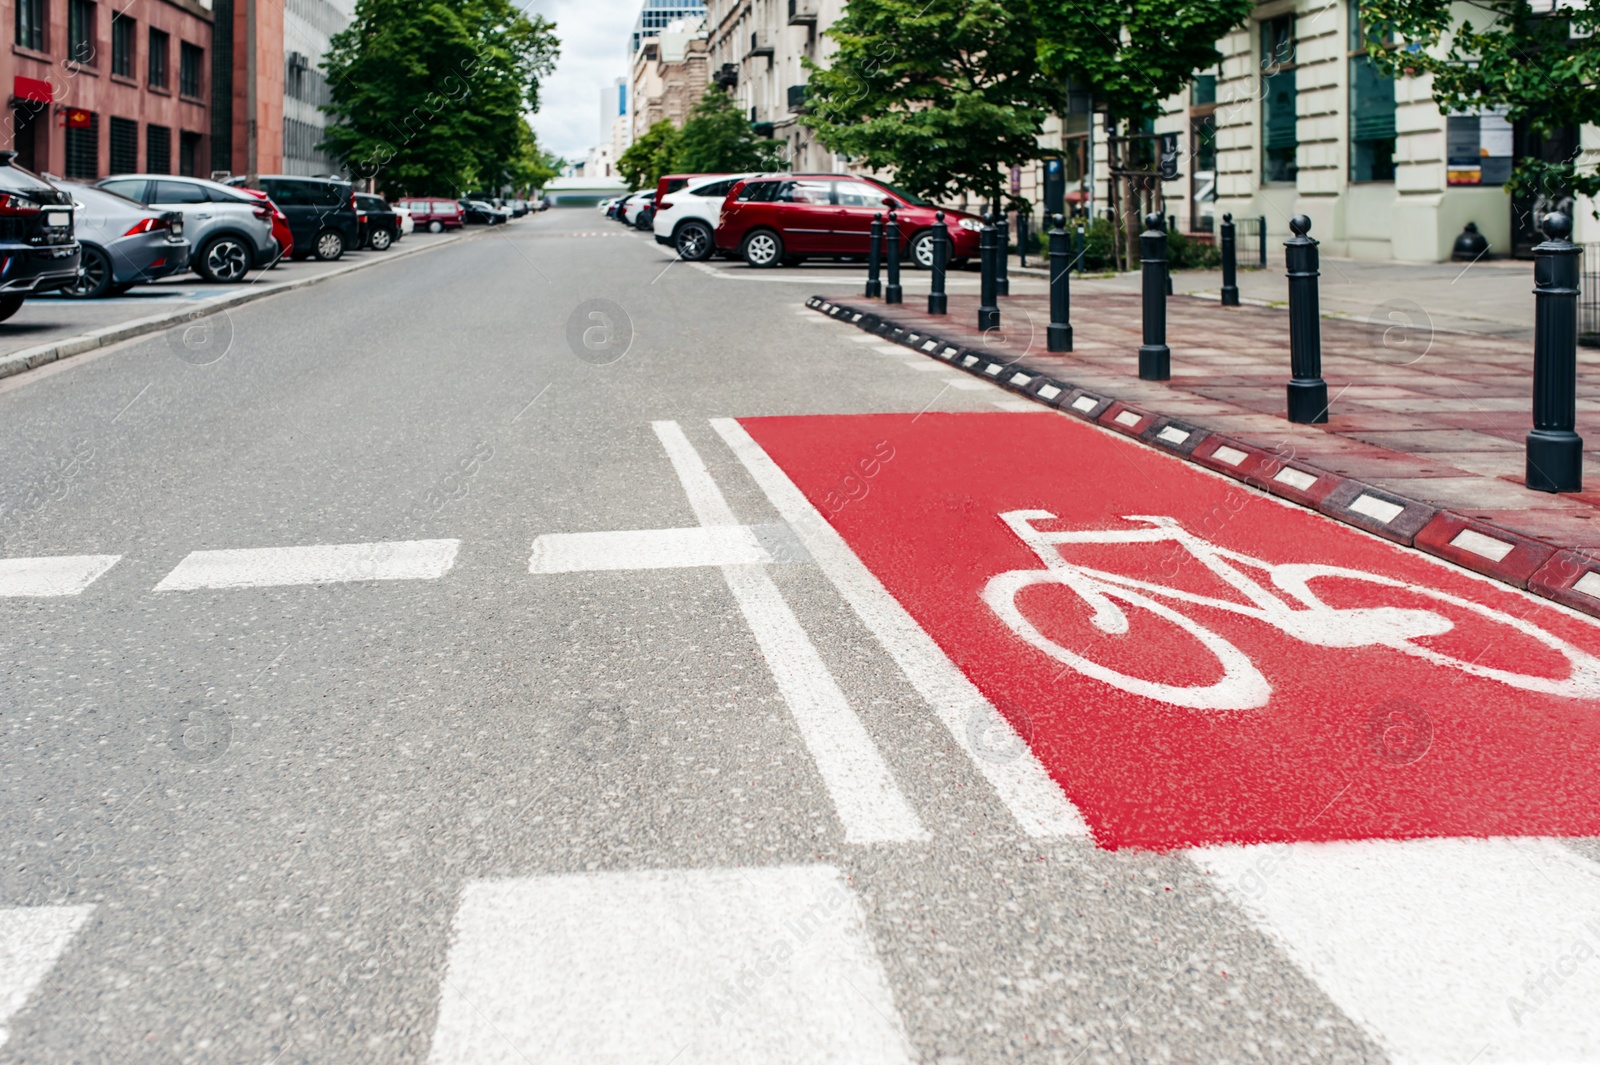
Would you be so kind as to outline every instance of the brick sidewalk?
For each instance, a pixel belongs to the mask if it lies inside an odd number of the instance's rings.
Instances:
[[[1478,570],[1600,616],[1600,431],[1590,431],[1584,493],[1555,495],[1525,489],[1523,437],[1531,427],[1531,345],[1520,340],[1444,332],[1429,334],[1338,320],[1322,321],[1323,371],[1329,387],[1330,417],[1326,426],[1296,426],[1285,420],[1288,363],[1286,310],[1256,307],[1224,308],[1213,302],[1179,296],[1168,300],[1168,343],[1172,350],[1172,380],[1150,383],[1137,379],[1137,350],[1141,342],[1140,300],[1132,294],[1083,293],[1073,298],[1074,352],[1058,356],[1044,352],[1049,303],[1043,295],[1002,298],[1002,336],[985,337],[976,330],[976,296],[951,295],[949,316],[928,316],[923,302],[890,307],[855,296],[827,300],[914,332],[920,351],[930,336],[965,350],[955,361],[1007,383],[1021,370],[1037,377],[1022,389],[1038,397],[1046,379],[1066,388],[1048,399],[1057,405],[1384,536],[1424,548]],[[1583,370],[1600,364],[1600,352],[1579,349],[1578,430],[1600,410],[1600,383],[1583,380]],[[1463,529],[1500,541],[1500,547],[1460,535]],[[1373,515],[1403,510],[1381,522]],[[1155,438],[1171,422],[1176,432]]]

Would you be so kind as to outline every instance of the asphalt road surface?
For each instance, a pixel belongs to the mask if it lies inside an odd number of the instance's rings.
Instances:
[[[1458,1063],[1600,1061],[1599,632],[1588,620],[1224,481],[804,309],[813,292],[855,288],[859,270],[693,266],[588,211],[561,211],[215,316],[206,330],[148,336],[0,384],[0,1062],[859,1063],[1373,1061]]]

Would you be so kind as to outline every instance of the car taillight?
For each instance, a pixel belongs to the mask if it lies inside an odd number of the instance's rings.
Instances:
[[[137,223],[124,234],[124,236],[133,236],[171,228],[169,220],[162,218],[146,218]]]
[[[42,205],[38,202],[27,197],[16,194],[0,194],[0,216],[19,216],[37,214],[42,210]]]
[[[356,210],[358,206],[355,192],[352,186],[349,205],[352,210]]]
[[[657,213],[670,209],[673,205],[668,201],[660,201],[656,206]]]
[[[264,205],[255,207],[251,210],[255,217],[263,219],[267,219],[272,217],[274,211],[269,207]]]
[[[358,220],[363,223],[367,222],[368,217],[365,213],[358,215]]]

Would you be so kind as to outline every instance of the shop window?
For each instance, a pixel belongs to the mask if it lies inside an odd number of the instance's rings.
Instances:
[[[132,120],[113,116],[110,120],[109,138],[110,146],[110,174],[138,173],[138,123]]]
[[[120,12],[113,11],[111,25],[112,59],[112,74],[130,78],[134,77],[134,52],[136,25],[135,21]]]
[[[1382,74],[1373,59],[1366,52],[1360,20],[1359,0],[1352,0],[1350,14],[1349,92],[1349,148],[1350,181],[1355,182],[1392,182],[1394,178],[1394,157],[1396,145],[1396,104],[1394,79]]]
[[[1287,15],[1261,22],[1261,83],[1263,182],[1295,182],[1297,172],[1296,155],[1298,145],[1296,67],[1294,16]]]

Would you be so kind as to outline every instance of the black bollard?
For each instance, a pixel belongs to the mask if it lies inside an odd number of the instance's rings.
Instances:
[[[883,238],[882,213],[875,213],[870,229],[870,238],[868,268],[868,274],[864,295],[868,298],[879,298],[882,294],[882,287],[880,279],[880,266]]]
[[[1266,216],[1259,216],[1258,221],[1259,253],[1259,268],[1263,270],[1267,269],[1267,221]]]
[[[1221,302],[1223,306],[1240,306],[1239,292],[1236,282],[1237,267],[1236,228],[1231,213],[1225,213],[1220,228],[1222,275]]]
[[[1085,271],[1083,265],[1087,247],[1085,225],[1077,225],[1076,230],[1074,261],[1074,269],[1081,274]]]
[[[1535,325],[1533,379],[1533,429],[1526,437],[1526,487],[1547,492],[1574,492],[1582,490],[1582,439],[1575,431],[1577,315],[1581,247],[1568,240],[1573,223],[1563,212],[1545,215],[1541,229],[1547,239],[1533,249],[1535,257]]]
[[[887,284],[884,294],[884,303],[889,304],[900,304],[904,301],[900,280],[900,234],[897,215],[895,209],[891,208],[888,214],[888,221],[885,234],[887,257]]]
[[[1068,235],[1064,228],[1065,219],[1059,214],[1054,217],[1054,226],[1049,232],[1050,292],[1050,322],[1047,329],[1047,351],[1052,352],[1070,352],[1072,348],[1072,329],[1069,318],[1069,283],[1072,257]]]
[[[1310,218],[1298,214],[1289,222],[1294,237],[1284,243],[1287,272],[1291,367],[1292,378],[1287,387],[1288,420],[1302,424],[1324,424],[1328,417],[1327,385],[1321,377],[1320,324],[1318,288],[1318,242],[1306,235],[1311,227]]]
[[[1009,215],[997,209],[997,239],[998,249],[996,259],[996,296],[1004,297],[1009,296],[1008,263],[1009,255],[1010,230]]]
[[[1027,266],[1026,258],[1029,244],[1028,215],[1019,211],[1017,222],[1019,257],[1019,266],[1023,268]]]
[[[932,242],[931,287],[928,299],[928,314],[944,315],[948,313],[947,295],[945,290],[946,270],[950,247],[948,229],[944,219],[944,212],[938,210],[932,232]]]
[[[978,310],[978,328],[982,332],[1000,328],[1000,313],[997,305],[995,251],[996,233],[992,216],[986,215],[980,231],[980,306]]]
[[[1170,350],[1166,343],[1166,329],[1167,239],[1162,216],[1152,212],[1145,219],[1146,229],[1139,236],[1142,270],[1143,344],[1139,350],[1139,377],[1143,380],[1170,380]]]

